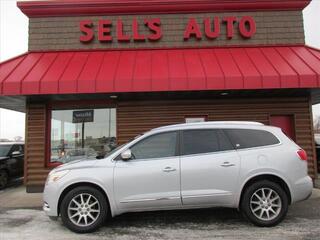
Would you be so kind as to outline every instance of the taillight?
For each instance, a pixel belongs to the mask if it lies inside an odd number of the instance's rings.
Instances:
[[[305,150],[301,149],[300,148],[297,152],[297,153],[301,160],[306,161],[307,161],[307,154]]]

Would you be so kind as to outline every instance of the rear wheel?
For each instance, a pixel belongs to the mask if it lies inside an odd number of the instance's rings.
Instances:
[[[108,208],[105,197],[100,191],[96,189],[91,187],[84,186],[82,187],[78,187],[72,190],[66,195],[62,201],[60,210],[63,223],[67,227],[72,231],[79,233],[85,233],[94,231],[100,227],[105,221],[107,216]]]
[[[4,189],[6,186],[7,186],[9,177],[7,172],[4,170],[0,170],[0,190]]]
[[[246,188],[242,198],[241,205],[241,210],[244,215],[248,219],[254,224],[258,226],[267,227],[275,226],[283,220],[286,215],[288,208],[288,198],[284,190],[277,184],[267,180],[254,183],[250,186]]]

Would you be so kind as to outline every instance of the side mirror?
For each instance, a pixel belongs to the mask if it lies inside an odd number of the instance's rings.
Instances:
[[[11,156],[15,157],[16,156],[21,155],[21,152],[19,151],[16,151],[12,152]]]
[[[132,158],[132,154],[130,149],[129,149],[125,150],[125,151],[121,153],[121,156],[122,160],[126,160],[124,161],[129,160]]]

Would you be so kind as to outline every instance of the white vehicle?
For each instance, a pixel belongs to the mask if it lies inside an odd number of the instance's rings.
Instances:
[[[58,167],[51,171],[47,179],[44,194],[44,211],[53,219],[60,215],[64,224],[73,231],[81,233],[93,231],[99,227],[106,219],[126,212],[221,207],[237,208],[255,225],[267,227],[276,225],[284,219],[290,204],[306,199],[311,195],[313,184],[307,173],[307,158],[306,153],[283,133],[280,128],[265,125],[253,122],[207,122],[173,125],[154,129],[126,144],[117,148],[103,159],[78,161],[72,162]]]

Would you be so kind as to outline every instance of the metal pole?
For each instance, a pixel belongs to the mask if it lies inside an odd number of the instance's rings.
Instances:
[[[2,109],[0,107],[0,140],[2,138],[1,133],[1,126],[2,128],[1,123],[1,111]]]
[[[84,134],[85,126],[85,122],[82,122],[82,150],[84,147]]]
[[[109,140],[111,136],[111,108],[109,108]]]

